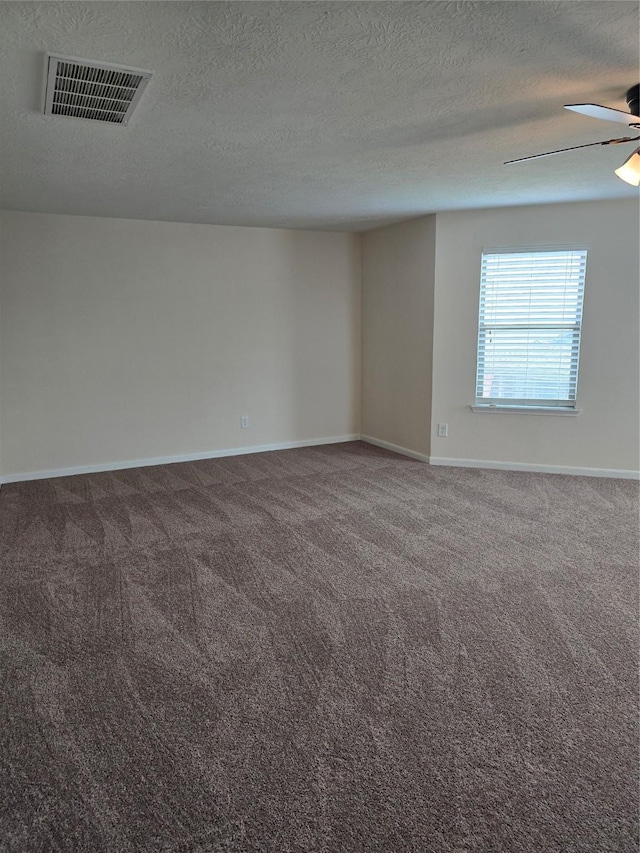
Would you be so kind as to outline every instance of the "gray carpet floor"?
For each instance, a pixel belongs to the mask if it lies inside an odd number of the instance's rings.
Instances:
[[[637,675],[638,484],[629,481],[431,467],[362,444],[354,443],[2,486],[0,493],[0,621],[1,701],[0,850],[13,851],[268,853],[392,853],[636,851],[638,842]]]

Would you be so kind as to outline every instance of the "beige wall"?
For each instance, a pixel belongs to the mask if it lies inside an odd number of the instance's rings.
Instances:
[[[360,433],[360,238],[354,235],[4,212],[1,221],[2,322],[0,363],[2,387],[2,474],[7,475],[278,443],[336,437]],[[250,429],[240,431],[240,415],[250,416]]]
[[[638,471],[639,463],[639,221],[637,201],[610,201],[438,214],[436,230],[436,278],[431,449],[432,457]],[[568,417],[474,413],[468,408],[474,397],[480,262],[482,249],[547,246],[560,244],[587,244],[588,253],[578,394],[579,417]],[[449,438],[436,437],[437,422],[449,423]]]
[[[433,325],[433,302],[436,217],[432,216],[368,232],[363,236],[362,327],[363,351],[362,402],[362,435],[424,455],[429,455],[431,408],[431,360]]]
[[[0,271],[0,473],[6,475],[98,465],[359,434],[432,458],[630,471],[639,469],[639,335],[638,205],[634,202],[613,201],[437,214],[357,236],[352,235],[16,213],[2,213]],[[583,412],[576,418],[471,413],[474,389],[480,259],[482,249],[569,244],[589,245],[578,403]],[[360,247],[362,251],[362,430],[360,423]],[[449,424],[449,438],[437,438],[437,423]],[[250,416],[250,429],[240,431],[239,418]]]

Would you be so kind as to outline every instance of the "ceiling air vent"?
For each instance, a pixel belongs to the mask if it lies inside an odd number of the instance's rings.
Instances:
[[[152,74],[148,71],[77,58],[48,54],[45,69],[45,114],[89,119],[114,124],[127,124]]]

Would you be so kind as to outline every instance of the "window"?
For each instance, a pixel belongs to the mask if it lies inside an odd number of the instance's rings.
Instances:
[[[476,386],[476,406],[533,406],[574,408],[576,399],[586,261],[587,250],[522,251],[482,254]]]

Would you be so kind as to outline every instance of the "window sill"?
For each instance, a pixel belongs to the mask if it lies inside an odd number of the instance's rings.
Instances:
[[[497,414],[513,414],[546,415],[567,417],[572,417],[577,416],[581,413],[580,409],[572,407],[546,406],[533,406],[474,404],[469,407],[474,413]]]

